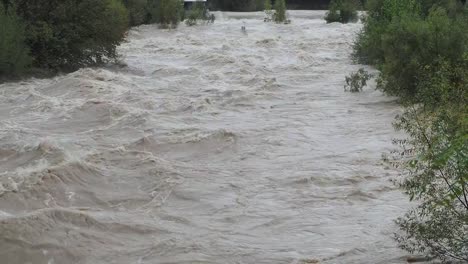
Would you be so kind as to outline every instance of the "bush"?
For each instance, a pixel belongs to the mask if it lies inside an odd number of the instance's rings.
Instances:
[[[353,52],[353,56],[356,61],[360,63],[378,66],[384,61],[384,53],[382,45],[382,37],[386,32],[388,27],[393,20],[400,18],[404,15],[408,17],[419,17],[420,7],[419,2],[415,0],[368,0],[367,5],[367,16],[363,17],[364,26],[363,30],[358,35],[358,37],[354,44]]]
[[[415,100],[421,77],[425,70],[424,67],[432,65],[436,58],[444,58],[449,61],[455,63],[463,56],[463,52],[468,49],[468,36],[467,17],[461,16],[451,17],[445,9],[438,7],[433,7],[426,17],[425,10],[420,8],[421,2],[401,0],[378,0],[369,3],[380,3],[381,7],[373,7],[369,11],[369,15],[365,20],[364,30],[360,33],[354,47],[354,57],[358,62],[371,64],[376,66],[382,71],[377,87],[390,95],[400,96],[404,100]]]
[[[148,0],[124,0],[123,2],[128,11],[129,15],[129,22],[130,26],[137,26],[143,24],[148,23],[150,19],[150,16],[148,8]]]
[[[363,87],[367,85],[367,81],[371,79],[372,75],[370,74],[362,68],[357,71],[357,72],[353,73],[349,76],[346,77],[346,83],[344,87],[345,92],[346,91],[355,92],[361,92],[363,88]]]
[[[358,20],[358,15],[357,10],[359,3],[354,0],[332,0],[330,4],[330,8],[326,15],[325,20],[329,23],[336,22],[345,23],[354,22]]]
[[[273,20],[277,23],[284,23],[289,21],[287,21],[286,12],[286,4],[285,0],[276,0],[274,6],[275,12],[273,16]]]
[[[25,28],[21,20],[17,16],[11,7],[7,12],[4,6],[0,2],[0,77],[12,77],[13,75],[17,75],[25,71],[31,62],[31,59],[29,53],[29,49],[25,44]]]
[[[357,37],[357,41],[353,42],[353,51],[352,56],[354,60],[358,63],[371,65],[378,66],[384,61],[384,52],[382,46],[382,37],[386,30],[387,25],[382,21],[371,16],[369,16],[364,18],[364,27],[362,31],[358,33]]]
[[[406,132],[408,139],[394,141],[401,147],[396,153],[394,164],[405,171],[400,186],[411,199],[417,201],[419,205],[397,220],[401,232],[395,236],[401,248],[413,253],[420,253],[440,259],[444,262],[457,261],[468,261],[468,86],[468,17],[467,10],[454,0],[368,0],[368,15],[364,20],[364,29],[359,35],[354,47],[354,56],[357,61],[372,64],[382,71],[377,86],[387,94],[399,96],[406,107],[404,114],[397,118],[396,128]]]
[[[200,20],[213,23],[215,19],[214,15],[209,13],[208,10],[204,4],[200,2],[195,2],[191,9],[187,11],[185,15],[187,19],[185,20],[186,25],[191,26],[196,25],[198,22]]]
[[[181,0],[153,0],[150,8],[150,12],[152,16],[152,21],[159,24],[163,28],[176,28],[182,19],[184,10],[183,1]]]
[[[51,69],[74,70],[80,67],[100,64],[116,57],[116,47],[124,37],[128,24],[128,17],[126,9],[119,0],[105,0],[101,1],[87,0],[50,0],[45,3],[41,0],[17,0],[17,14],[24,19],[26,26],[26,43],[30,47],[34,66]]]
[[[412,200],[418,201],[419,205],[404,216],[398,219],[397,223],[402,231],[396,237],[400,247],[412,253],[417,252],[440,259],[444,262],[454,261],[468,261],[468,111],[468,53],[463,62],[454,65],[446,61],[442,61],[435,67],[433,75],[428,78],[421,89],[426,91],[423,95],[437,94],[435,100],[430,96],[425,98],[424,104],[408,107],[403,115],[398,118],[396,127],[410,135],[410,139],[397,141],[401,147],[397,164],[405,170],[405,176],[400,185]]]
[[[419,83],[423,74],[427,70],[423,67],[430,66],[434,63],[434,58],[443,58],[451,62],[457,62],[462,56],[468,45],[468,32],[466,26],[465,21],[450,19],[444,9],[437,8],[432,10],[427,18],[423,19],[411,16],[405,16],[400,19],[392,21],[382,39],[382,46],[385,58],[385,62],[381,64],[382,78],[383,82],[378,87],[388,94],[400,96],[404,99],[413,100],[418,92]]]

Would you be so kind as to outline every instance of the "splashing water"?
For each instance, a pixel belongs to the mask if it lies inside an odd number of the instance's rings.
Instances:
[[[325,24],[322,11],[291,11],[292,25],[265,24],[261,13],[218,13],[216,24],[192,27],[181,26],[176,30],[161,30],[151,24],[130,30],[127,42],[118,48],[126,67],[89,68],[51,79],[36,79],[0,85],[0,259],[7,264],[34,263],[119,263],[326,263],[404,263],[403,256],[392,239],[393,219],[402,214],[408,206],[404,198],[389,181],[397,172],[382,165],[381,153],[389,150],[394,133],[390,123],[399,109],[393,100],[374,90],[372,84],[359,94],[343,93],[344,76],[361,67],[351,63],[349,56],[353,39],[360,28],[360,24]],[[246,25],[248,35],[239,29]]]

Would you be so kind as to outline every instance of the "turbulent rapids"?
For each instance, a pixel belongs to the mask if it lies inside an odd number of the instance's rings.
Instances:
[[[399,108],[393,100],[374,90],[372,84],[359,94],[345,93],[343,89],[344,77],[361,66],[352,64],[349,56],[354,35],[360,30],[361,24],[324,24],[322,11],[292,11],[290,26],[264,22],[261,13],[217,13],[216,24],[191,27],[181,26],[176,30],[162,30],[153,25],[141,26],[130,31],[126,42],[119,49],[122,65],[103,68],[89,68],[51,79],[35,79],[0,85],[0,264],[49,264],[78,263],[82,264],[227,263],[404,263],[403,256],[392,239],[394,219],[405,212],[408,204],[390,181],[397,172],[381,163],[381,153],[391,150],[391,139],[397,136],[390,125]]]

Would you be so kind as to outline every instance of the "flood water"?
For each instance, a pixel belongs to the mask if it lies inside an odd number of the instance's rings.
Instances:
[[[343,92],[344,77],[363,66],[353,64],[349,57],[353,40],[362,24],[324,24],[323,12],[313,11],[290,11],[292,25],[265,24],[261,13],[216,13],[218,19],[213,25],[181,26],[175,30],[162,30],[150,24],[133,29],[119,49],[124,65],[93,69],[89,68],[51,79],[35,79],[0,85],[0,263],[11,264],[79,264],[230,263],[404,263],[404,253],[398,250],[391,236],[397,230],[392,221],[404,213],[408,205],[405,198],[390,181],[398,173],[381,162],[382,153],[392,149],[391,139],[397,136],[390,124],[400,109],[394,100],[374,90],[373,82],[361,94]]]

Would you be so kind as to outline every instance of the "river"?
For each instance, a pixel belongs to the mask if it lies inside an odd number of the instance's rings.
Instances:
[[[407,211],[408,202],[391,181],[398,172],[382,163],[382,154],[392,149],[391,138],[398,137],[391,124],[400,109],[394,100],[374,90],[374,81],[360,93],[343,92],[344,77],[363,66],[353,64],[350,58],[352,42],[362,24],[325,24],[322,11],[290,11],[291,25],[264,23],[262,13],[216,13],[217,19],[214,24],[166,30],[147,25],[132,29],[119,49],[122,64],[102,68],[87,68],[50,79],[33,79],[0,85],[0,262],[7,264],[61,264],[247,263],[345,263],[405,263],[405,253],[398,250],[392,236],[396,229],[393,220]]]

